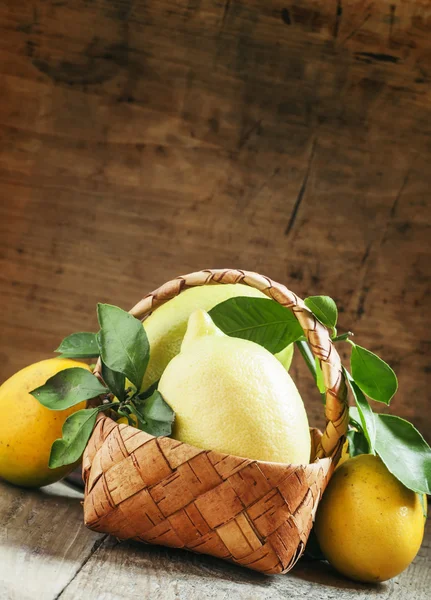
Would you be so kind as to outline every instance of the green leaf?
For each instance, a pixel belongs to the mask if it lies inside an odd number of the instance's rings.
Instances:
[[[347,438],[349,446],[349,456],[352,457],[362,454],[369,454],[369,447],[368,442],[363,432],[351,430],[347,434]]]
[[[323,404],[326,405],[326,391],[324,387],[323,380],[323,373],[321,372],[321,368],[314,356],[307,341],[300,339],[295,342],[295,343],[315,381],[321,392],[321,396]],[[320,369],[320,373],[318,373],[318,369]],[[322,388],[325,391],[321,391]]]
[[[305,299],[304,302],[307,307],[322,324],[333,330],[333,335],[336,336],[336,325],[338,317],[338,312],[336,304],[332,298],[328,296],[312,296]]]
[[[148,433],[155,436],[166,436],[171,435],[175,414],[169,405],[165,401],[159,391],[156,390],[150,397],[144,400],[134,399],[131,404],[138,419],[139,427]]]
[[[412,424],[398,416],[383,414],[375,415],[377,433],[376,438],[376,451],[390,472],[408,488],[418,493],[431,494],[431,449],[425,440]]]
[[[351,361],[351,368],[353,379],[363,392],[372,399],[389,405],[391,399],[397,390],[398,386],[397,378],[391,367],[376,355],[362,347],[357,345],[350,341],[352,346]]]
[[[130,314],[117,307],[105,304],[98,304],[98,317],[101,328],[98,337],[102,361],[113,371],[124,374],[139,390],[148,364],[150,351],[147,337],[141,322]]]
[[[304,334],[301,326],[292,312],[271,299],[247,297],[235,297],[222,302],[208,312],[216,325],[227,335],[249,340],[259,344],[274,354],[280,352],[289,344],[300,338]]]
[[[54,352],[61,353],[62,357],[69,358],[94,358],[99,356],[99,348],[97,343],[96,334],[87,332],[83,332],[79,333],[75,333],[70,335],[63,340],[60,345]]]
[[[349,422],[352,426],[358,428],[361,432],[362,430],[362,426],[360,417],[359,412],[357,407],[350,406],[349,409]]]
[[[30,392],[42,405],[51,410],[64,410],[82,402],[96,397],[102,394],[106,394],[109,390],[101,384],[97,378],[86,369],[79,367],[66,369],[59,372],[47,380],[45,384]]]
[[[144,400],[148,398],[153,395],[153,393],[157,390],[158,386],[160,380],[158,380],[152,384],[145,390],[139,393],[137,396],[140,400]]]
[[[283,365],[286,371],[289,371],[292,362],[294,351],[294,344],[289,344],[282,350],[274,355],[277,360]]]
[[[320,360],[316,357],[314,357],[316,372],[316,383],[320,393],[325,394],[326,390],[325,383],[324,385],[323,373],[320,364]]]
[[[348,371],[343,367],[344,372],[351,389],[353,396],[355,400],[363,432],[367,439],[370,453],[374,454],[375,452],[376,426],[373,412],[366,398],[361,390],[357,385]]]
[[[120,402],[124,400],[125,394],[125,376],[121,373],[114,371],[105,365],[102,360],[102,377],[109,389]]]
[[[418,495],[422,510],[422,512],[424,519],[427,519],[428,511],[427,507],[426,498],[424,495],[420,494]]]
[[[100,411],[101,407],[90,409],[85,409],[78,411],[67,418],[62,429],[62,438],[55,440],[52,446],[49,461],[49,468],[53,469],[62,466],[75,463],[81,456],[94,428],[98,412]]]

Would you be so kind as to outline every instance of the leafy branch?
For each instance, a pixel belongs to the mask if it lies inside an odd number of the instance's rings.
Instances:
[[[333,334],[332,343],[348,342],[351,347],[350,365],[351,373],[343,366],[343,372],[356,405],[356,410],[350,409],[350,430],[347,435],[350,456],[366,453],[379,455],[389,471],[408,488],[416,492],[429,494],[431,490],[431,448],[412,424],[405,420],[392,415],[374,413],[366,397],[378,402],[389,405],[398,388],[398,381],[395,373],[389,365],[375,354],[352,341],[352,332],[339,335]],[[313,312],[314,316],[328,328],[335,332],[336,319],[334,310],[328,318],[328,311],[319,310],[319,306],[328,306],[328,297],[313,297],[313,304],[305,302],[306,306]],[[307,355],[302,353],[307,360]]]
[[[63,425],[62,436],[52,444],[49,466],[53,468],[75,463],[81,456],[94,428],[99,412],[107,412],[115,418],[126,418],[129,423],[153,435],[171,435],[174,418],[174,413],[155,388],[141,394],[142,383],[149,360],[150,350],[147,337],[141,322],[130,314],[115,306],[98,304],[98,315],[100,330],[97,334],[85,332],[73,334],[64,339],[56,351],[69,358],[93,358],[100,357],[102,382],[86,369],[78,367],[63,370],[51,377],[44,385],[30,392],[42,405],[51,410],[65,410],[94,399],[98,405],[91,408],[84,408],[75,412],[68,417]]]
[[[377,355],[352,341],[353,333],[349,331],[338,335],[336,329],[338,314],[336,303],[329,296],[313,296],[305,299],[305,305],[320,323],[328,329],[333,343],[347,342],[351,345],[350,372],[343,366],[343,372],[355,404],[355,409],[350,409],[350,430],[347,435],[350,456],[365,453],[378,454],[389,470],[407,487],[419,493],[431,493],[431,448],[412,424],[396,416],[374,413],[367,398],[388,405],[398,389],[397,377],[391,367]],[[294,342],[312,375],[324,401],[326,392],[323,382],[323,375],[319,360],[315,358],[301,329],[291,319],[293,313],[271,299],[241,298],[228,299],[214,308],[209,312],[219,328],[227,334],[248,339],[260,344],[273,353],[279,351],[285,344]],[[271,338],[276,330],[276,342]]]

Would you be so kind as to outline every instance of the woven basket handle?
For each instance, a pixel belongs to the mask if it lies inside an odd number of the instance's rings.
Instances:
[[[208,269],[178,277],[166,283],[145,297],[131,309],[130,313],[141,320],[147,316],[154,310],[186,289],[196,286],[216,284],[232,284],[241,283],[257,289],[287,308],[291,310],[299,322],[315,357],[319,359],[323,374],[326,398],[325,413],[327,424],[316,453],[316,458],[328,457],[333,454],[347,430],[348,418],[347,391],[339,355],[330,338],[327,328],[317,320],[301,299],[283,285],[257,273],[231,269]]]

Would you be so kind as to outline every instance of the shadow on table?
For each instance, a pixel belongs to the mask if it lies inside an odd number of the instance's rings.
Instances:
[[[328,563],[324,561],[301,559],[299,562],[289,574],[289,576],[305,581],[321,584],[330,587],[347,590],[368,591],[372,590],[374,595],[381,593],[387,593],[387,586],[383,583],[377,583],[363,584],[350,580],[339,573]]]
[[[383,584],[373,584],[367,585],[354,582],[337,573],[327,562],[302,559],[287,575],[281,575],[269,576],[228,562],[211,556],[195,554],[189,551],[142,544],[135,542],[116,542],[124,546],[129,547],[134,553],[150,559],[152,570],[160,569],[161,572],[166,572],[167,562],[171,571],[176,569],[180,572],[194,573],[200,577],[205,577],[238,583],[247,583],[265,588],[278,583],[285,577],[293,578],[312,583],[318,583],[322,585],[339,589],[357,591],[373,591],[373,594],[384,593],[387,587]]]
[[[126,542],[118,542],[121,546],[130,548],[135,554],[145,559],[150,559],[153,571],[158,569],[162,572],[165,572],[167,563],[169,563],[170,571],[176,570],[184,572],[187,568],[188,573],[199,575],[201,577],[208,577],[212,579],[220,579],[228,581],[234,581],[238,583],[252,583],[255,585],[265,585],[270,581],[267,575],[252,571],[211,556],[196,554],[188,550],[171,548],[140,543],[132,541]]]

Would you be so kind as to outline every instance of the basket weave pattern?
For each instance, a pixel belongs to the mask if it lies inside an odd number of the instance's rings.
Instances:
[[[328,423],[324,434],[312,429],[312,464],[294,465],[256,461],[197,448],[166,437],[157,438],[128,425],[119,425],[105,415],[100,417],[84,454],[83,475],[86,484],[84,506],[85,524],[92,529],[109,533],[121,539],[130,539],[211,554],[268,574],[285,572],[291,569],[303,552],[320,498],[332,473],[347,426],[348,416],[345,384],[338,355],[331,343],[327,330],[314,317],[299,298],[285,287],[255,273],[229,270],[208,270],[182,277],[166,284],[142,300],[130,313],[142,319],[156,308],[188,287],[216,283],[244,283],[260,289],[270,297],[292,309],[302,326],[313,351],[321,363],[326,389],[326,414]]]

